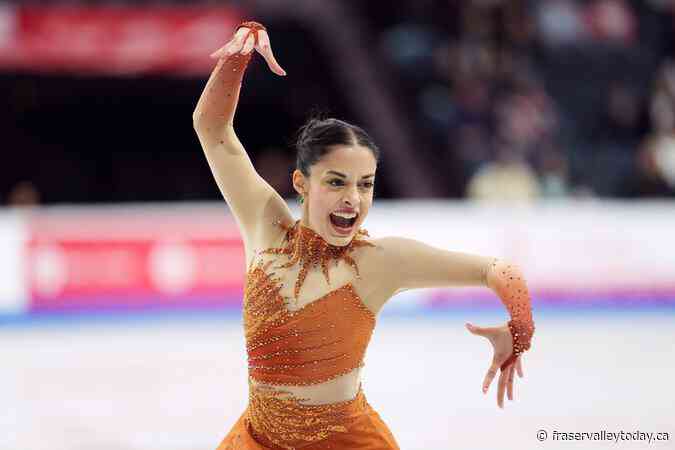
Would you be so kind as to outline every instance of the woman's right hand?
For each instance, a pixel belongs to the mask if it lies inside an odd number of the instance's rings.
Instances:
[[[279,65],[274,56],[268,34],[265,30],[252,30],[248,27],[242,26],[236,32],[233,38],[225,45],[210,55],[214,59],[226,58],[232,55],[237,54],[247,55],[253,51],[254,49],[261,54],[267,63],[271,71],[281,76],[286,76],[286,71]],[[258,34],[257,44],[256,45],[254,32]]]

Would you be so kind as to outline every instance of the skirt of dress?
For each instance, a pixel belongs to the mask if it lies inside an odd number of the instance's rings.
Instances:
[[[400,450],[396,440],[387,426],[367,401],[361,387],[355,399],[337,403],[322,405],[308,405],[300,404],[298,399],[291,396],[279,397],[284,391],[275,391],[270,394],[249,393],[249,404],[238,420],[217,448],[217,450],[290,450],[294,449],[313,450],[336,450],[343,449],[366,450]]]

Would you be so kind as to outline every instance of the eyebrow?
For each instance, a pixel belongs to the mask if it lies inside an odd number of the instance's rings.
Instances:
[[[338,176],[343,178],[347,178],[347,175],[336,171],[330,170],[325,173],[328,175],[333,175]],[[375,176],[374,172],[373,174],[370,174],[362,176],[361,178],[368,178],[373,177]]]

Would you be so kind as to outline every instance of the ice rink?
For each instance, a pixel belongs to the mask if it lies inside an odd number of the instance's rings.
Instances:
[[[406,317],[403,313],[381,315],[366,357],[363,385],[367,400],[380,413],[404,450],[455,449],[675,449],[675,311],[666,308],[614,311],[582,308],[536,312],[537,328],[532,350],[524,358],[525,377],[515,381],[515,401],[505,401],[504,411],[496,405],[496,379],[485,396],[480,387],[492,353],[487,339],[472,335],[462,326],[466,320],[482,326],[501,323],[505,318],[501,311],[457,312]],[[201,311],[125,316],[88,316],[81,318],[38,318],[0,326],[1,369],[0,374],[0,449],[5,450],[178,450],[214,449],[245,408],[247,391],[243,332],[239,313]],[[669,433],[668,441],[554,441],[553,433],[604,432]],[[538,440],[539,429],[548,433],[545,441]]]

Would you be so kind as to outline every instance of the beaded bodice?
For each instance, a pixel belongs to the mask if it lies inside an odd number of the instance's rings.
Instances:
[[[282,296],[280,279],[270,268],[274,261],[259,261],[247,271],[244,296],[244,324],[250,377],[263,383],[286,385],[306,385],[322,383],[362,366],[364,356],[376,323],[374,313],[367,308],[350,283],[344,284],[294,311],[288,309]],[[326,243],[318,234],[296,222],[294,226],[286,228],[284,246],[262,252],[267,254],[288,255],[288,261],[272,270],[282,270],[297,264],[301,267],[295,286],[294,292],[297,297],[307,273],[312,268],[319,266],[328,281],[328,266],[331,261],[344,260],[358,273],[358,266],[349,255],[355,248],[371,244],[356,237],[348,246],[338,247]]]

